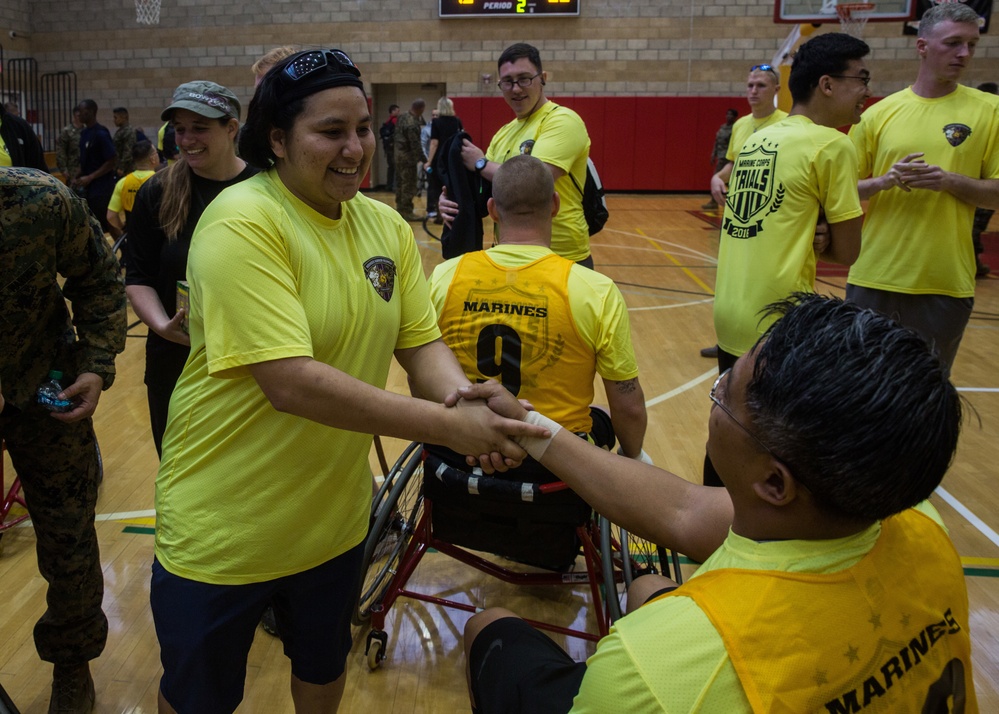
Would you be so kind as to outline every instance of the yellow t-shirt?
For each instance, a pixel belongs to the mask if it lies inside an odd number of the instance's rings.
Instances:
[[[803,115],[795,115],[751,135],[736,159],[730,180],[720,239],[714,310],[714,321],[719,347],[734,356],[749,351],[774,318],[760,322],[760,312],[765,306],[796,291],[813,291],[816,266],[813,239],[821,206],[829,223],[839,223],[862,215],[855,177],[856,156],[848,137],[835,129],[817,125]]]
[[[501,128],[491,140],[486,156],[490,161],[502,163],[514,155],[529,154],[566,172],[554,183],[561,200],[560,209],[553,222],[551,248],[557,254],[575,262],[585,259],[590,254],[588,229],[582,207],[582,189],[585,183],[587,160],[589,155],[590,141],[584,122],[574,111],[549,101],[525,119],[516,119]],[[575,186],[570,175],[576,180]]]
[[[779,122],[788,116],[783,110],[777,109],[762,120],[758,120],[751,114],[739,118],[733,125],[732,131],[726,156],[726,160],[734,162],[741,149],[750,136],[756,132]]]
[[[850,270],[848,283],[864,287],[910,294],[937,294],[960,298],[974,297],[976,265],[971,235],[975,207],[942,190],[914,189],[908,192],[896,187],[872,195],[864,224],[860,255]],[[996,96],[960,85],[954,92],[934,100],[917,96],[909,87],[886,98],[865,111],[860,122],[849,132],[859,156],[859,177],[881,176],[909,153],[923,152],[926,163],[973,178],[999,179],[999,120]]]
[[[116,213],[131,211],[134,204],[135,196],[143,183],[154,175],[156,171],[148,170],[137,170],[121,178],[116,184],[107,209]]]
[[[440,337],[412,229],[390,208],[359,194],[343,205],[339,221],[324,217],[293,196],[271,169],[224,191],[206,208],[192,240],[189,259],[191,355],[173,393],[156,488],[156,556],[168,571],[188,579],[217,584],[260,582],[306,570],[336,557],[362,541],[367,531],[371,496],[370,435],[335,429],[275,410],[250,374],[249,364],[294,357],[310,357],[383,389],[394,351],[426,344]]]
[[[632,714],[745,713],[753,711],[720,633],[693,599],[684,595],[684,585],[672,595],[652,601],[618,621],[587,662],[587,670],[571,711],[575,714],[621,711]],[[844,573],[872,552],[881,535],[881,523],[846,538],[817,541],[794,540],[758,542],[730,533],[723,545],[702,565],[689,582],[694,585],[701,575],[738,570],[772,571],[778,579],[783,573],[818,574]],[[937,553],[947,548],[943,545],[931,552],[929,546],[917,556],[918,562],[932,573],[942,574],[935,567]],[[951,578],[942,583],[952,593],[967,598],[963,577],[957,582]],[[938,512],[927,501],[915,507],[942,526]],[[915,637],[929,623],[911,621],[910,630]],[[827,618],[830,611],[822,610],[819,618]],[[884,657],[885,661],[903,645]],[[765,658],[768,652],[764,649],[759,654]],[[884,711],[872,706],[868,711]]]
[[[616,285],[608,277],[563,259],[542,246],[502,245],[483,251],[467,254],[438,265],[430,278],[430,289],[444,341],[454,352],[471,382],[496,378],[519,397],[531,401],[534,407],[576,433],[589,432],[592,426],[589,409],[594,397],[594,373],[608,380],[621,381],[638,376],[625,303]],[[497,359],[497,337],[499,341],[501,359]]]
[[[0,137],[0,166],[4,167],[8,167],[12,166],[12,160],[10,156],[6,145],[2,137]],[[2,125],[2,119],[0,119],[0,125]]]

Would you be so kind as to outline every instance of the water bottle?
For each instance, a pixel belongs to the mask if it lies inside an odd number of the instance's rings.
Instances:
[[[63,389],[60,381],[63,375],[60,371],[54,370],[49,372],[48,381],[44,382],[39,388],[37,392],[37,400],[40,405],[49,410],[55,412],[69,412],[73,407],[72,401],[65,399],[61,399],[59,396]]]

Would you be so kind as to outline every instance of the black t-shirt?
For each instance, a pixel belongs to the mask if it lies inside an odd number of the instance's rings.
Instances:
[[[168,241],[160,223],[159,212],[163,194],[161,176],[157,175],[143,184],[136,196],[132,212],[129,217],[125,247],[126,285],[142,285],[154,288],[167,314],[172,317],[176,312],[176,285],[178,280],[185,280],[190,241],[199,219],[209,204],[225,189],[249,178],[259,171],[248,164],[236,177],[226,181],[216,181],[191,174],[191,206],[184,228],[174,241]],[[147,381],[151,371],[150,360],[158,357],[175,362],[185,360],[190,348],[165,339],[150,330],[147,341]]]
[[[462,125],[460,119],[456,116],[438,116],[432,120],[430,138],[438,140],[439,145],[462,129]]]

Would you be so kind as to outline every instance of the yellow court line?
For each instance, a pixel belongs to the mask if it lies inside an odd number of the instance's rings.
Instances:
[[[976,566],[995,567],[999,568],[999,558],[971,557],[962,556],[961,559],[962,564],[966,566]]]
[[[646,238],[649,243],[657,250],[663,253],[676,265],[681,268],[682,272],[688,276],[691,280],[709,294],[714,296],[714,291],[705,283],[688,269],[681,264],[675,257],[650,238],[640,228],[635,228],[636,232]]]

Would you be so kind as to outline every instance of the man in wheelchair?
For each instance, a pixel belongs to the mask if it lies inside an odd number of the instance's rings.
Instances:
[[[977,711],[972,677],[967,592],[960,560],[928,498],[943,477],[955,453],[961,418],[960,399],[937,359],[917,334],[876,313],[832,298],[799,294],[769,310],[785,314],[732,369],[721,374],[712,389],[707,450],[727,488],[702,487],[647,465],[621,459],[560,432],[557,423],[525,408],[495,384],[479,384],[459,391],[466,398],[486,398],[497,413],[550,427],[553,437],[520,444],[604,515],[637,535],[704,561],[697,573],[681,587],[656,574],[636,579],[629,592],[629,610],[586,663],[575,663],[557,646],[506,609],[489,609],[468,620],[465,642],[473,712],[900,711]]]
[[[496,379],[513,395],[527,401],[575,433],[606,449],[613,447],[616,435],[622,456],[649,461],[642,448],[647,422],[644,394],[640,384],[626,307],[621,293],[611,279],[551,252],[552,221],[561,205],[549,167],[536,158],[522,154],[502,164],[495,174],[488,211],[499,227],[500,244],[486,250],[465,254],[438,265],[430,279],[430,290],[442,335],[472,382]],[[529,532],[502,533],[500,522],[519,520],[508,505],[483,503],[483,499],[445,494],[438,480],[427,478],[425,488],[435,504],[435,530],[444,539],[482,550],[496,551],[488,543],[503,544],[506,551],[517,542],[526,544],[522,553],[506,555],[543,567],[563,570],[573,563],[579,546],[573,542],[573,526],[590,515],[590,508],[569,490],[546,498],[544,504],[522,504],[534,512]],[[530,459],[504,476],[521,482],[546,483],[557,479]],[[428,472],[440,460],[454,468],[466,469],[464,456],[428,445]],[[594,399],[594,378],[601,375],[611,414],[590,406]],[[569,542],[554,546],[554,553],[541,553],[549,537],[560,532],[569,536]],[[544,520],[551,520],[552,532],[535,531]],[[551,513],[538,514],[539,507]]]

